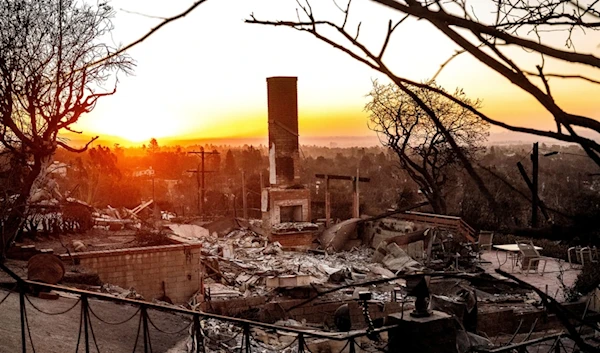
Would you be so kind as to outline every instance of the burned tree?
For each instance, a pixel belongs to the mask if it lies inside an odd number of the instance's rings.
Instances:
[[[105,4],[93,5],[67,0],[5,0],[0,7],[0,138],[3,152],[8,153],[24,167],[18,186],[12,195],[4,196],[3,200],[10,203],[2,217],[2,240],[0,244],[0,260],[4,257],[6,249],[17,233],[28,213],[28,202],[32,194],[44,185],[54,151],[59,147],[75,152],[83,152],[94,139],[82,148],[73,148],[57,136],[62,129],[72,131],[71,127],[84,114],[93,110],[99,98],[114,94],[116,89],[115,73],[129,71],[133,65],[132,61],[124,54],[116,54],[117,49],[103,42],[112,29],[111,19],[114,15],[112,8]],[[103,85],[112,87],[104,90]]]
[[[419,106],[411,97],[394,84],[383,85],[375,81],[370,96],[370,101],[365,108],[370,114],[370,128],[378,133],[382,144],[392,149],[397,155],[401,166],[418,186],[436,213],[445,214],[447,210],[445,185],[456,176],[460,163],[456,152],[448,142],[445,136],[426,111]],[[470,160],[474,160],[476,152],[480,149],[488,134],[489,124],[479,118],[467,109],[436,93],[422,88],[408,87],[426,104],[457,144],[462,154]],[[463,91],[457,90],[452,96],[470,106],[479,107],[479,101],[467,98]]]
[[[553,97],[549,78],[566,79],[581,79],[598,85],[600,81],[585,74],[597,74],[600,67],[600,59],[592,54],[578,53],[570,35],[578,30],[593,30],[600,27],[600,5],[595,1],[586,2],[555,0],[524,1],[520,0],[502,0],[476,1],[452,0],[448,2],[408,0],[371,0],[390,9],[390,16],[403,15],[399,20],[389,21],[382,34],[380,44],[364,41],[360,38],[361,12],[351,13],[352,0],[341,4],[332,0],[331,5],[337,7],[341,15],[336,19],[319,19],[308,1],[298,1],[298,8],[291,20],[261,20],[253,15],[245,22],[266,25],[287,27],[310,34],[373,69],[386,75],[430,117],[455,151],[459,160],[493,210],[498,208],[493,196],[477,171],[438,118],[417,95],[413,88],[422,88],[439,94],[470,111],[488,123],[511,131],[552,138],[557,140],[579,144],[596,164],[600,167],[600,143],[583,135],[579,132],[600,132],[600,123],[593,118],[567,112]],[[422,82],[412,80],[392,69],[385,59],[387,50],[394,34],[409,18],[427,21],[440,31],[441,35],[453,41],[457,47],[456,53],[442,63],[434,78],[454,59],[464,53],[468,53],[492,70],[498,73],[520,89],[524,95],[530,95],[548,112],[557,127],[554,131],[527,127],[525,122],[521,125],[504,122],[482,112],[479,108],[465,103],[433,84],[433,80]],[[567,34],[567,48],[557,48],[554,37],[543,32],[561,30]],[[568,65],[564,72],[549,72],[545,63]],[[527,58],[537,59],[537,64],[527,69],[528,62],[523,62],[523,56],[517,48],[529,54]]]

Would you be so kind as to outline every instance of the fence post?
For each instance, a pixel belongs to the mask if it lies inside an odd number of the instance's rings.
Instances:
[[[27,349],[26,345],[25,320],[25,314],[26,316],[25,307],[25,295],[24,290],[25,292],[24,284],[20,282],[19,287],[20,311],[21,327],[22,353],[26,353]]]
[[[349,348],[349,353],[356,353],[356,351],[355,342],[353,338],[350,338],[349,343],[350,347]]]
[[[251,352],[250,333],[250,327],[248,323],[244,323],[243,330],[243,335],[244,335],[241,347],[241,351],[246,351],[244,352],[249,353]],[[245,350],[244,348],[245,345]]]
[[[305,352],[304,348],[305,342],[304,335],[303,333],[299,333],[298,336],[298,353],[303,353]]]
[[[148,353],[149,352],[150,340],[148,328],[148,320],[147,307],[144,305],[141,306],[142,323],[143,327],[142,326],[143,331],[144,345],[144,353]]]
[[[193,352],[196,353],[204,353],[205,351],[203,336],[201,329],[200,321],[199,319],[199,315],[194,315],[193,318],[193,335],[192,337],[194,341],[195,339],[195,343],[193,346]]]
[[[85,352],[88,353],[90,352],[89,347],[89,337],[88,326],[89,316],[88,307],[88,300],[87,295],[83,294],[81,296],[81,305],[82,315],[84,326],[85,348]]]

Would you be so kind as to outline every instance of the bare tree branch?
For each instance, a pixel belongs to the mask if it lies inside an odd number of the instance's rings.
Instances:
[[[99,138],[99,136],[95,136],[89,141],[81,148],[74,148],[61,141],[57,141],[57,145],[71,152],[78,153],[85,152],[92,143]]]
[[[184,11],[174,16],[166,18],[158,25],[152,29],[144,35],[138,39],[125,46],[114,52],[109,54],[102,58],[88,64],[83,67],[79,68],[80,71],[86,68],[100,64],[113,58],[124,53],[128,50],[141,43],[151,36],[160,29],[167,24],[182,18],[186,16],[193,11],[199,6],[209,0],[198,0],[189,7]]]

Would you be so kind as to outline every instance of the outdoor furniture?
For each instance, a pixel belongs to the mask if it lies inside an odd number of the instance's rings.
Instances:
[[[493,248],[496,249],[496,256],[498,261],[499,269],[510,260],[511,262],[511,272],[514,272],[514,266],[518,265],[521,257],[521,253],[518,244],[504,244],[500,245],[492,245]],[[499,255],[499,249],[505,253],[505,258],[502,264]],[[534,249],[539,251],[543,249],[543,248],[535,246]]]
[[[480,251],[481,250],[490,250],[492,249],[493,241],[493,237],[494,233],[490,231],[480,231],[478,241],[474,244],[477,244]]]
[[[568,248],[568,259],[571,269],[573,266],[572,257],[572,253],[575,253],[575,257],[577,262],[579,262],[582,266],[585,265],[585,260],[586,254],[589,258],[589,261],[593,263],[594,262],[598,262],[598,251],[596,246],[590,247],[586,247],[576,246]]]
[[[481,257],[483,250],[491,250],[492,248],[493,232],[489,231],[480,231],[478,239],[478,241],[472,244],[474,245],[473,249],[477,252],[477,261],[480,263],[484,263],[484,262]]]
[[[540,255],[538,251],[531,240],[529,244],[525,243],[517,243],[520,253],[520,261],[521,269],[525,271],[526,277],[532,269],[537,273],[539,273],[538,270],[541,260],[544,262],[540,275],[543,276],[546,268],[548,257],[544,257]]]

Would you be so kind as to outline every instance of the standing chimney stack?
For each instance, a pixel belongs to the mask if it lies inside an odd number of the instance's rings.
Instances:
[[[267,77],[269,142],[270,185],[287,186],[295,184],[299,181],[299,151],[298,118],[297,87],[297,77]]]

